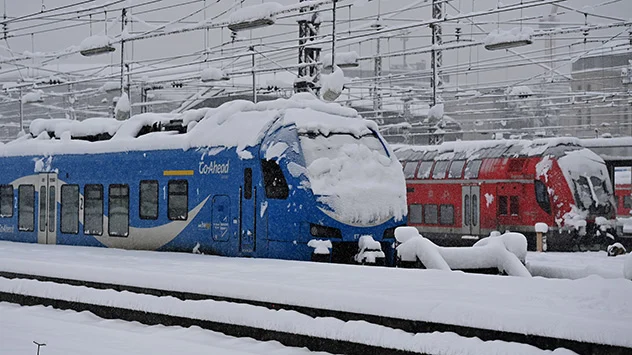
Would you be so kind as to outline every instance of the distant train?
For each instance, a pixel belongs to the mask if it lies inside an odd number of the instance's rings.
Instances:
[[[518,140],[451,142],[435,146],[396,146],[395,152],[402,164],[407,183],[408,224],[416,227],[425,236],[442,245],[470,245],[494,231],[516,231],[526,235],[529,249],[535,249],[535,224],[540,222],[548,225],[547,242],[548,250],[575,250],[598,247],[612,243],[615,236],[616,223],[615,218],[616,211],[613,190],[605,163],[599,156],[584,148],[574,139],[541,139],[532,141]]]
[[[213,109],[201,109],[178,114],[141,114],[123,122],[103,118],[89,119],[81,122],[64,120],[37,120],[32,122],[29,134],[0,147],[0,240],[38,243],[206,253],[215,255],[327,261],[344,263],[363,262],[359,240],[369,237],[375,241],[368,250],[389,266],[393,264],[394,228],[406,223],[405,181],[399,163],[371,121],[361,119],[354,110],[321,102],[306,93],[288,99],[257,103],[234,101]]]
[[[617,210],[617,217],[624,217],[628,218],[632,217],[630,213],[632,210],[632,180],[631,172],[629,168],[620,168],[615,170],[615,199]]]

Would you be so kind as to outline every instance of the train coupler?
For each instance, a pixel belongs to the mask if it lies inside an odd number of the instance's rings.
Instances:
[[[308,246],[314,249],[311,255],[311,261],[318,262],[327,262],[325,263],[331,262],[331,253],[332,245],[331,241],[327,240],[321,240],[313,239],[308,242]]]
[[[385,255],[381,248],[381,244],[373,239],[373,237],[369,235],[364,235],[359,238],[358,243],[358,247],[359,251],[354,258],[357,263],[365,265],[385,265]]]

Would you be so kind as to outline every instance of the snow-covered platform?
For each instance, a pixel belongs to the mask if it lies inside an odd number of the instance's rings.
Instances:
[[[203,255],[162,253],[105,249],[38,245],[0,242],[0,270],[4,271],[180,291],[328,309],[466,326],[503,331],[531,334],[626,347],[632,347],[632,313],[632,282],[623,278],[607,279],[597,276],[574,280],[504,277],[429,270],[398,269],[256,259],[225,258]]]

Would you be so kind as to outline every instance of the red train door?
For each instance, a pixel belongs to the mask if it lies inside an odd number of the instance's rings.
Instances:
[[[462,188],[462,233],[465,235],[480,235],[480,186],[464,185]]]

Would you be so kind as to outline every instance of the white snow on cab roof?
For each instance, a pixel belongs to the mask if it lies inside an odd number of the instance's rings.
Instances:
[[[241,100],[231,101],[218,107],[186,111],[180,114],[148,113],[137,115],[125,121],[118,121],[108,118],[94,118],[83,121],[59,120],[34,120],[30,127],[31,136],[24,136],[0,147],[0,156],[12,156],[97,153],[150,150],[183,149],[212,146],[235,147],[240,151],[259,143],[262,137],[275,121],[279,124],[286,125],[295,124],[299,132],[314,131],[327,135],[333,132],[360,135],[369,133],[378,128],[374,122],[362,119],[355,110],[335,103],[324,103],[309,93],[295,95],[288,99],[281,99],[256,103]],[[181,125],[186,134],[161,135],[160,139],[145,139],[155,133],[149,133],[141,139],[136,138],[143,127],[169,123]],[[59,139],[68,136],[72,137],[84,137],[106,133],[114,138],[110,140],[91,142],[75,139]]]
[[[439,160],[462,159],[470,159],[499,157],[530,156],[536,156],[544,154],[548,149],[558,146],[581,146],[579,139],[575,138],[542,138],[544,139],[526,140],[492,140],[470,141],[461,141],[447,142],[437,145],[418,146],[401,144],[391,146],[400,160],[421,160],[429,152],[434,153],[433,160]]]

